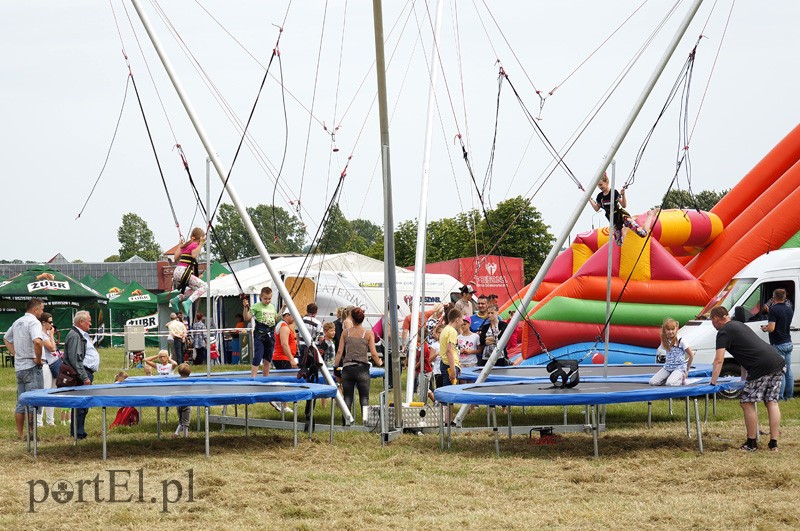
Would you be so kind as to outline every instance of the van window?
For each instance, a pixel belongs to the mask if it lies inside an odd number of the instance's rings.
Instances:
[[[781,280],[774,280],[759,285],[748,297],[741,306],[744,307],[748,322],[760,321],[768,319],[769,306],[771,303],[774,291],[779,288],[784,288],[787,292],[787,298],[791,307],[794,296],[794,285],[793,281]]]
[[[723,306],[730,312],[733,306],[750,288],[755,282],[756,278],[733,278],[718,295],[711,300],[698,317],[704,319],[709,319],[710,310],[717,306]]]

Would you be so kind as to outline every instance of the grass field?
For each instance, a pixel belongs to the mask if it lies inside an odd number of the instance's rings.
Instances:
[[[687,439],[681,402],[670,417],[666,403],[654,404],[654,428],[646,429],[646,404],[609,406],[607,431],[600,436],[600,460],[592,459],[592,436],[581,433],[561,435],[556,445],[536,445],[524,435],[501,440],[501,457],[495,457],[491,433],[456,434],[450,451],[440,452],[438,435],[406,435],[384,447],[376,433],[337,433],[334,445],[327,443],[327,431],[293,449],[291,431],[252,429],[247,439],[242,429],[212,427],[210,459],[204,457],[204,437],[195,433],[188,439],[156,438],[155,411],[145,408],[140,426],[113,430],[109,437],[109,460],[102,462],[100,410],[91,410],[87,419],[89,438],[73,448],[66,426],[41,428],[38,462],[17,439],[13,419],[16,391],[13,368],[0,368],[0,450],[3,456],[3,472],[0,482],[0,529],[218,528],[233,529],[525,529],[543,527],[578,529],[800,529],[800,400],[782,403],[783,423],[779,454],[762,450],[750,455],[737,450],[745,436],[739,403],[721,400],[716,417],[710,417],[703,430],[705,453],[699,455],[695,438]],[[562,408],[527,408],[525,416],[515,407],[514,424],[560,423]],[[95,383],[109,383],[122,365],[122,352],[106,348]],[[276,418],[280,415],[267,405],[251,406],[251,416]],[[465,426],[485,422],[484,408],[466,418]],[[73,497],[62,504],[54,498],[72,488]],[[379,383],[373,382],[372,401],[376,403]],[[109,500],[111,478],[116,484],[113,502]],[[172,413],[167,435],[174,430],[176,418]],[[327,418],[325,410],[317,409],[318,418]],[[76,501],[82,484],[84,501]],[[188,470],[192,470],[191,501]],[[576,420],[580,409],[572,408]]]

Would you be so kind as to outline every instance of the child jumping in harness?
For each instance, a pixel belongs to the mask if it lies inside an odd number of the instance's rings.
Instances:
[[[613,236],[616,245],[621,246],[623,242],[623,238],[622,231],[623,227],[627,227],[634,231],[637,235],[643,238],[647,236],[647,231],[637,223],[625,209],[627,202],[625,194],[626,190],[623,186],[621,193],[610,189],[610,184],[607,174],[604,173],[597,186],[600,190],[595,199],[589,199],[590,204],[596,213],[602,208],[604,210],[606,218],[610,220],[611,212],[611,203],[613,197],[614,205]]]
[[[207,284],[199,278],[199,274],[197,258],[205,241],[205,233],[201,228],[195,227],[190,234],[190,239],[187,243],[181,238],[179,245],[174,254],[176,266],[173,276],[173,288],[178,290],[179,294],[170,300],[170,304],[175,312],[179,312],[182,304],[185,315],[191,315],[192,304],[207,292]]]

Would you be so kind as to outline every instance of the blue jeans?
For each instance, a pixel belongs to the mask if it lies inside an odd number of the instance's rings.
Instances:
[[[784,381],[781,386],[781,389],[778,397],[784,399],[789,399],[793,398],[794,382],[791,366],[791,353],[793,349],[793,343],[786,343],[779,345],[773,345],[783,357],[786,363]]]
[[[38,365],[30,368],[16,371],[16,377],[18,396],[28,391],[43,389],[44,385],[42,371],[42,366]],[[14,413],[21,414],[25,413],[25,406],[20,405],[18,401]]]
[[[87,436],[84,426],[85,426],[85,419],[88,412],[88,408],[77,408],[72,410],[70,435],[74,437],[76,432],[78,438],[82,439]],[[91,383],[92,382],[94,373],[86,368],[86,372]]]

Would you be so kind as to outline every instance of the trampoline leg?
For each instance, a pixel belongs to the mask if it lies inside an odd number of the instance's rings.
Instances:
[[[103,426],[102,437],[102,443],[103,461],[107,461],[107,411],[106,407],[102,407],[102,422]]]
[[[598,407],[599,406],[595,405],[593,411],[593,417],[594,417],[592,425],[593,439],[594,451],[594,455],[595,459],[599,459],[599,450],[598,435],[599,429],[598,420],[599,422],[598,413]]]
[[[686,397],[685,402],[686,400],[686,424],[687,438],[691,438],[690,416],[690,404],[689,397]]]
[[[449,419],[449,415],[448,414],[447,427],[447,449],[449,450],[451,446],[452,421]],[[450,404],[446,404],[446,409],[449,413],[450,408]],[[443,419],[445,418],[443,414]]]
[[[238,418],[238,404],[234,404],[234,416]]]
[[[507,409],[508,429],[508,438],[511,439],[512,437],[512,420],[511,409],[510,405]]]
[[[34,459],[38,459],[38,422],[33,422],[33,455]],[[33,410],[36,411],[36,408]]]
[[[699,447],[700,453],[704,452],[703,446],[702,435],[699,412],[699,407],[697,398],[695,396],[694,401],[695,414],[696,422],[696,426],[697,436]]]
[[[222,411],[222,415],[223,417],[227,416],[227,405],[224,405]],[[221,433],[224,433],[226,424],[224,421],[221,424]]]
[[[310,418],[306,420],[309,422],[309,426],[308,430],[309,436],[308,435],[309,441],[313,440],[314,423],[314,419],[315,400],[310,401],[311,406],[310,411]]]
[[[648,429],[652,428],[652,402],[648,401],[647,404],[647,425]]]
[[[568,424],[568,410],[566,406],[564,406],[563,409],[563,424],[566,425]]]
[[[209,406],[205,406],[204,410],[205,416],[205,449],[206,457],[210,457],[210,448],[209,425],[209,414],[210,410]]]
[[[197,422],[196,430],[199,434],[201,425],[200,423],[201,411],[201,407],[197,405],[196,411],[196,415],[197,419],[196,424]]]
[[[584,406],[585,424],[591,424],[590,413],[590,406],[586,405],[588,406]]]
[[[157,415],[157,438],[160,439],[161,437],[161,418],[160,407],[157,407],[156,411]]]
[[[716,417],[717,413],[717,395],[715,392],[713,396],[712,408],[712,412],[715,417]]]
[[[330,429],[330,441],[329,439],[330,444],[333,444],[334,440],[334,428],[333,430],[335,415],[335,402],[336,402],[334,398],[332,398],[331,401],[331,406]]]
[[[73,433],[73,446],[77,446],[78,439],[77,436],[77,431],[75,427],[76,410],[74,408],[72,409],[71,410],[71,429]]]
[[[31,425],[30,418],[31,418],[29,406],[25,406],[25,415],[26,431],[27,451],[31,452]],[[35,424],[34,427],[35,430]]]
[[[249,405],[245,403],[245,436],[249,438]]]
[[[297,425],[298,415],[297,406],[297,402],[293,402],[293,441],[295,449],[298,445],[298,432]]]
[[[440,443],[440,450],[444,451],[444,405],[440,403],[440,421],[439,425]]]
[[[491,417],[490,406],[487,406],[487,412],[486,410],[487,416],[487,420],[486,418],[487,426],[487,427],[491,427]]]
[[[495,446],[496,451],[496,455],[498,458],[500,454],[499,449],[499,432],[497,423],[496,406],[491,406],[492,417],[493,421],[492,427],[493,427]]]
[[[673,416],[673,401],[671,397],[668,401],[669,405],[669,415],[672,416]]]
[[[705,401],[704,417],[702,422],[707,423],[708,419],[709,401],[709,394],[708,396],[706,393],[704,403]]]

